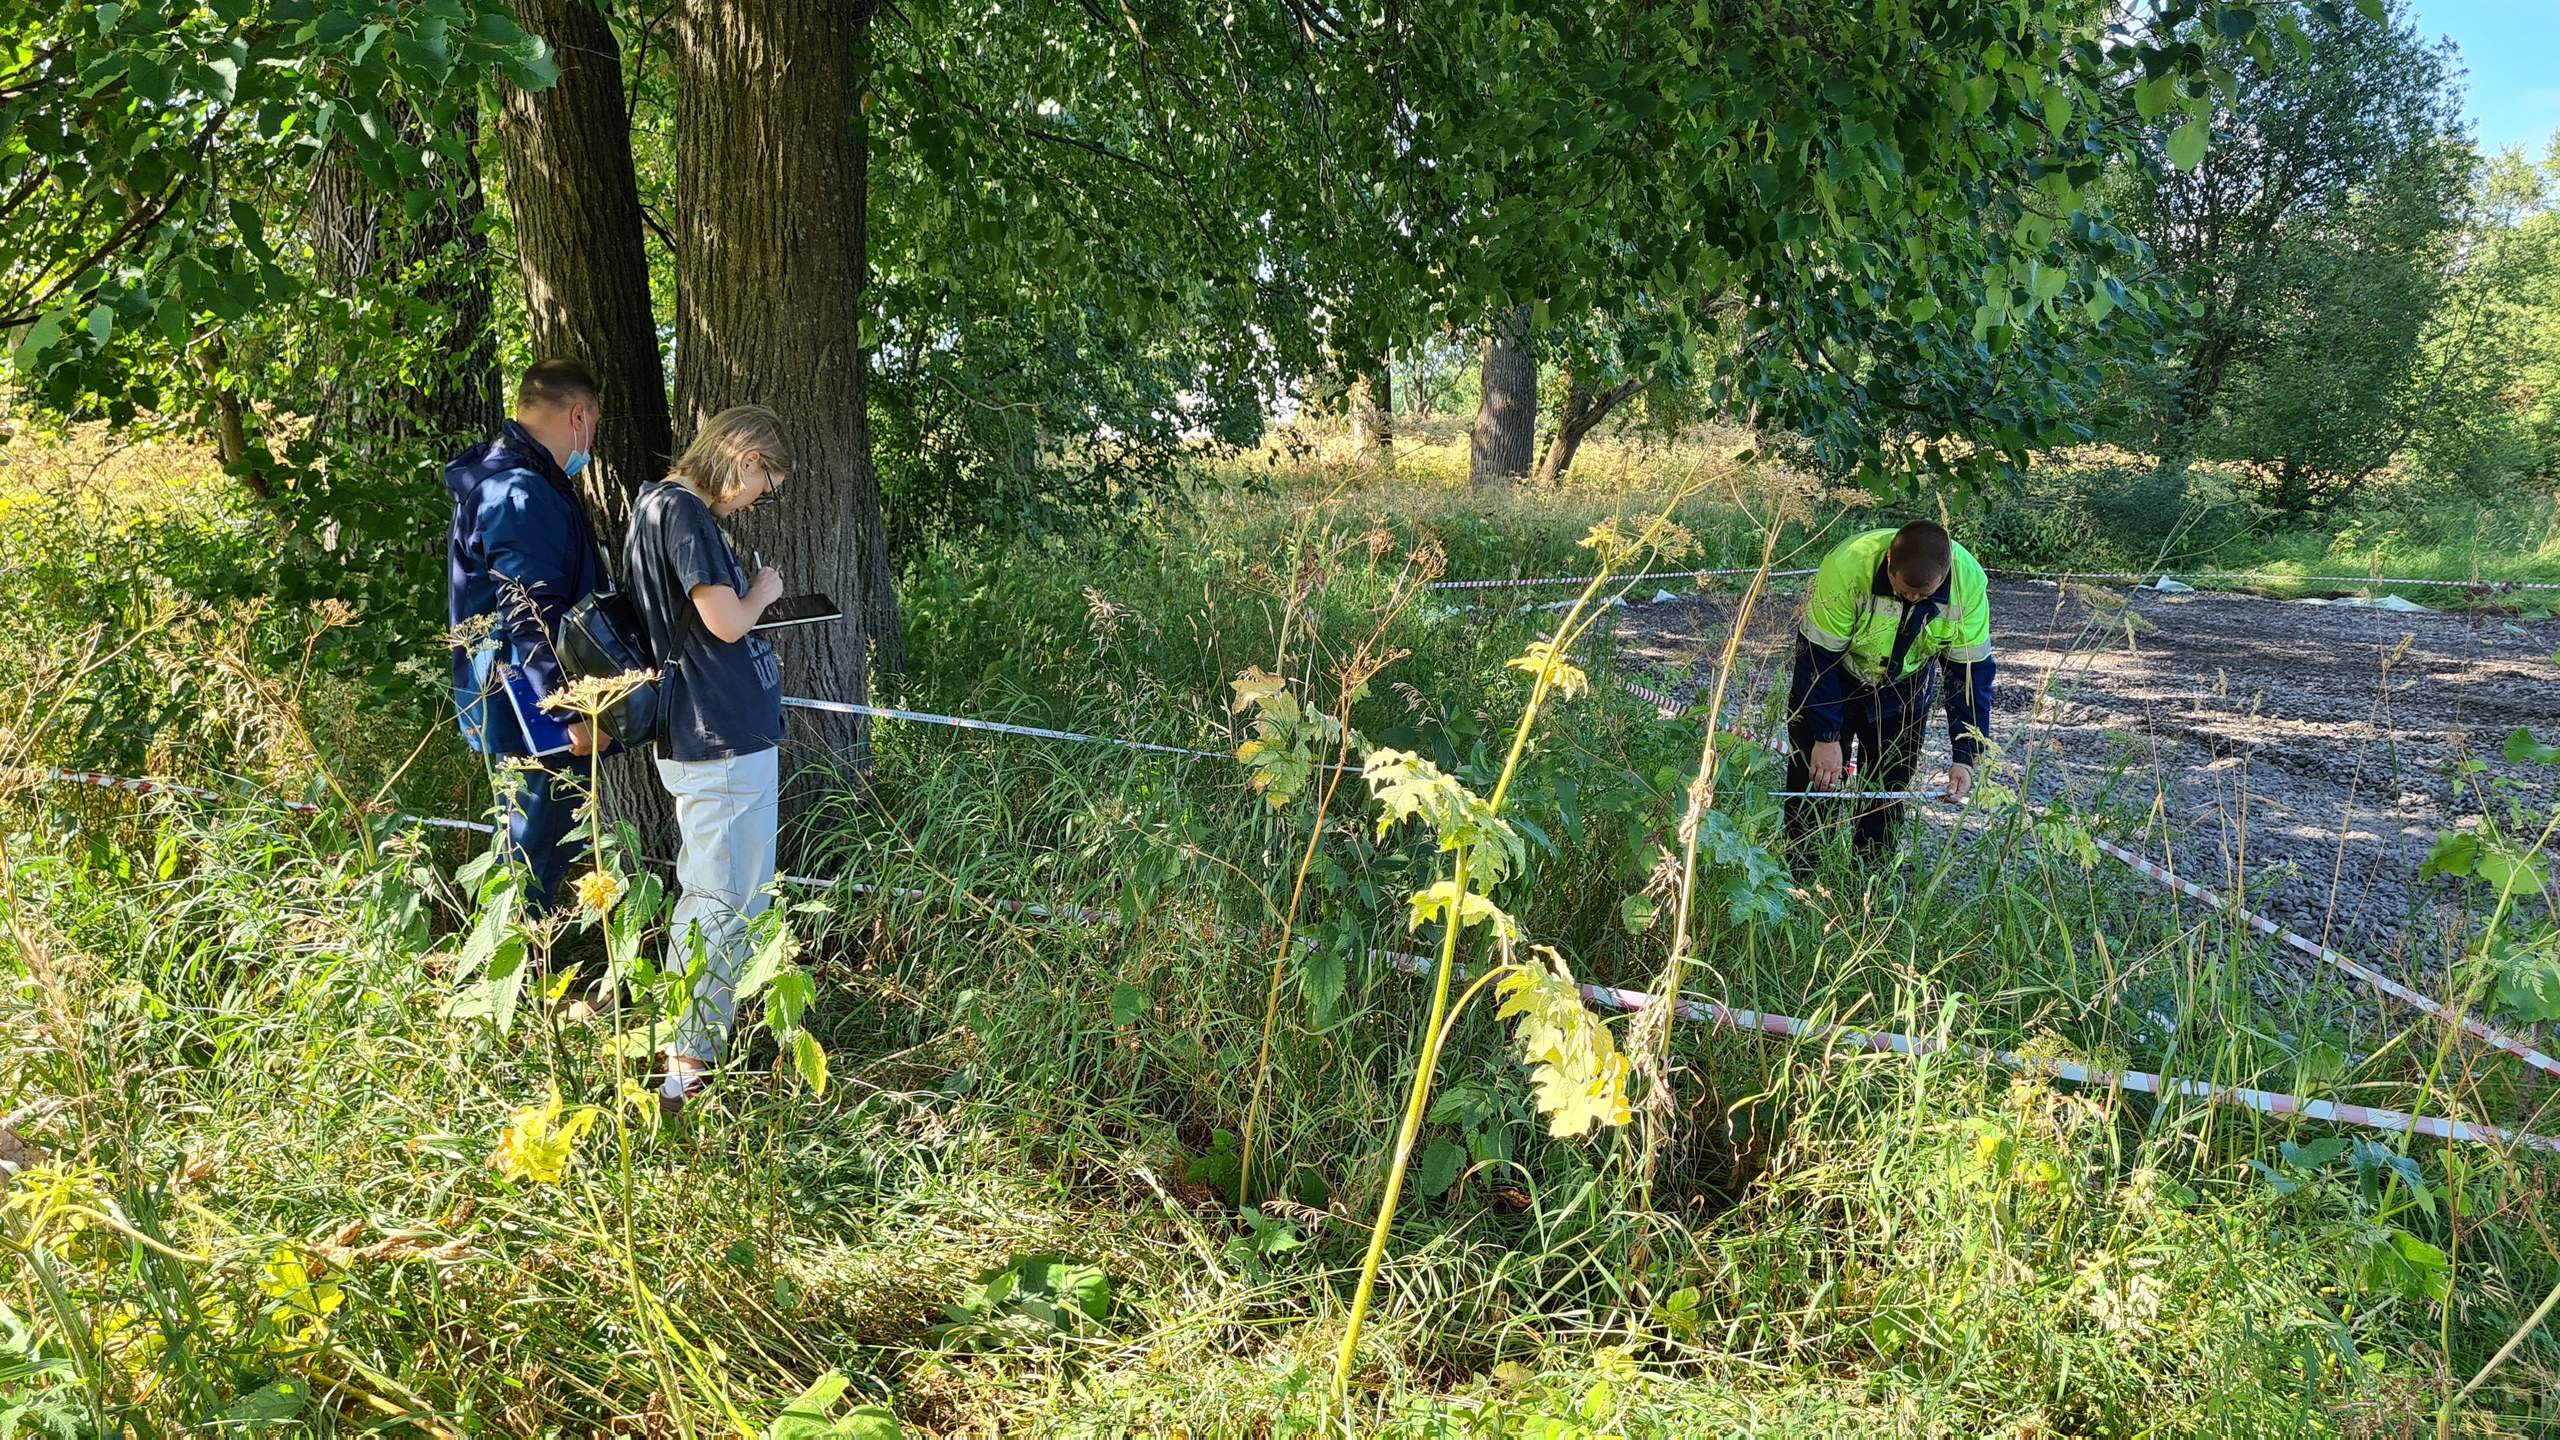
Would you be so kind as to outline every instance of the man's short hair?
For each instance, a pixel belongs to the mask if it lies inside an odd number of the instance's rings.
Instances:
[[[1915,589],[1933,589],[1948,576],[1952,563],[1952,541],[1945,528],[1935,521],[1919,520],[1905,525],[1897,532],[1888,549],[1887,563],[1892,576]]]
[[[563,409],[581,402],[601,410],[600,394],[593,374],[584,363],[570,358],[556,357],[537,361],[524,372],[516,391],[516,408],[520,411],[531,408]]]

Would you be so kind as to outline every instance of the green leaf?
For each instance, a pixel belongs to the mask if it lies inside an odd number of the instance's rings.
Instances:
[[[2520,1021],[2534,1023],[2560,1018],[2560,958],[2538,952],[2526,952],[2508,963],[2497,979],[2496,996],[2500,1005]]]
[[[13,353],[13,362],[23,374],[38,374],[41,354],[59,340],[63,328],[59,317],[47,315],[31,325]]]
[[[2531,853],[2500,842],[2482,845],[2476,864],[2476,872],[2482,881],[2505,895],[2525,896],[2541,894],[2547,885],[2547,868]]]
[[[2138,113],[2145,122],[2156,121],[2176,104],[2176,76],[2173,71],[2141,81],[2133,90]]]
[[[814,984],[806,972],[795,967],[778,976],[767,988],[764,995],[767,1027],[778,1036],[793,1034],[801,1029],[804,1014],[815,995]]]
[[[2413,1301],[2429,1299],[2441,1302],[2451,1294],[2451,1268],[2443,1251],[2405,1231],[2393,1229],[2386,1238],[2366,1247],[2358,1281],[2360,1288],[2393,1292]]]
[[[2527,728],[2519,727],[2505,739],[2504,758],[2508,764],[2548,764],[2560,762],[2560,748],[2543,744],[2535,740]]]
[[[1136,986],[1123,983],[1114,986],[1110,999],[1110,1009],[1114,1026],[1125,1027],[1137,1023],[1144,1015],[1150,1004],[1147,992]]]
[[[830,1413],[850,1384],[842,1374],[831,1370],[795,1399],[764,1432],[765,1440],[903,1440],[904,1433],[892,1410],[876,1404],[859,1404],[840,1417],[830,1418]]]
[[[295,1419],[307,1404],[311,1391],[308,1383],[298,1379],[282,1379],[237,1398],[222,1412],[221,1419],[224,1423],[250,1426],[282,1423]]]
[[[776,924],[751,956],[749,963],[736,982],[735,998],[741,1002],[754,998],[789,970],[797,947],[796,940],[787,925]]]
[[[1313,1018],[1320,1025],[1329,1024],[1334,1017],[1336,1007],[1347,986],[1347,970],[1345,958],[1340,950],[1331,946],[1323,946],[1305,952],[1300,972],[1301,993],[1307,1001]]]
[[[1422,1157],[1416,1175],[1417,1190],[1426,1198],[1437,1198],[1449,1190],[1464,1169],[1467,1157],[1465,1149],[1444,1137],[1434,1139]]]
[[[2172,166],[2179,170],[2192,170],[2205,156],[2210,140],[2210,129],[2203,116],[2192,119],[2173,134],[2166,147],[2167,158]]]
[[[839,1372],[830,1370],[792,1401],[765,1432],[766,1440],[809,1440],[826,1435],[830,1425],[830,1413],[851,1382]]]
[[[1660,908],[1659,903],[1652,895],[1641,892],[1624,897],[1620,906],[1621,923],[1629,932],[1639,934],[1649,930],[1656,921]]]
[[[2437,875],[2466,876],[2474,872],[2481,850],[2481,839],[2475,832],[2449,831],[2440,834],[2418,871],[2418,879],[2422,882]]]
[[[1934,297],[1923,295],[1911,300],[1906,312],[1910,321],[1916,324],[1925,323],[1934,318],[1941,312],[1941,305]]]
[[[792,1041],[795,1069],[816,1094],[823,1096],[826,1092],[829,1080],[828,1058],[822,1046],[809,1031],[804,1029],[794,1032]]]

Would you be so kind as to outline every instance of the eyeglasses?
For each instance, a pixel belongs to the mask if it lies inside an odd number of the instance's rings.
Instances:
[[[748,507],[752,510],[760,510],[779,503],[784,484],[788,477],[786,473],[777,471],[769,465],[764,465],[765,485],[763,493]]]

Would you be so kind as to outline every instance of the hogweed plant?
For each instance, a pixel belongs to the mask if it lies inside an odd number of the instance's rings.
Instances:
[[[1696,543],[1670,516],[1698,487],[1678,492],[1631,537],[1611,521],[1595,526],[1581,543],[1599,564],[1553,633],[1506,663],[1530,676],[1530,690],[1491,793],[1481,797],[1425,757],[1382,747],[1366,753],[1362,774],[1380,805],[1379,835],[1410,819],[1424,823],[1450,860],[1448,875],[1409,897],[1409,927],[1442,926],[1430,1012],[1333,1376],[1332,1400],[1347,1421],[1349,1378],[1416,1140],[1427,1115],[1438,1059],[1466,1004],[1490,984],[1503,996],[1500,1018],[1515,1019],[1514,1045],[1531,1072],[1537,1107],[1557,1137],[1584,1135],[1592,1126],[1627,1123],[1626,1062],[1615,1050],[1605,1026],[1587,1012],[1563,957],[1541,946],[1526,961],[1517,957],[1521,928],[1492,898],[1492,890],[1525,867],[1525,845],[1502,813],[1544,706],[1569,700],[1588,688],[1588,678],[1569,658],[1606,607],[1595,602],[1614,579],[1648,557],[1676,561]],[[1497,960],[1452,1006],[1451,996],[1463,934],[1480,925],[1489,934]]]

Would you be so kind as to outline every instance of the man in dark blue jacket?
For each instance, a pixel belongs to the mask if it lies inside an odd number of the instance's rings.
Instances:
[[[508,849],[532,874],[528,905],[538,913],[554,904],[579,847],[567,842],[591,765],[595,739],[584,725],[570,725],[566,748],[545,749],[518,715],[525,702],[557,690],[564,681],[549,638],[567,608],[604,583],[601,555],[571,481],[589,461],[601,413],[596,384],[587,368],[574,360],[548,359],[529,367],[517,390],[515,411],[498,436],[453,458],[444,475],[454,506],[449,538],[448,616],[459,633],[482,626],[487,638],[453,652],[455,700],[464,737],[474,749],[493,757],[529,757],[505,802]]]

